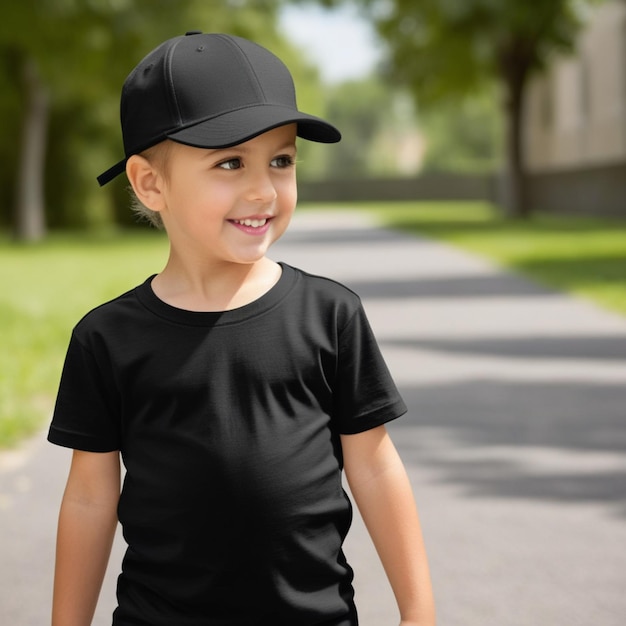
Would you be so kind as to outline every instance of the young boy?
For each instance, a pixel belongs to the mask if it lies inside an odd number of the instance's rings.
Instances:
[[[92,619],[119,515],[128,546],[119,580],[114,626],[357,626],[351,571],[341,549],[351,521],[351,506],[341,484],[342,468],[392,584],[403,625],[433,626],[434,608],[419,521],[407,476],[383,425],[406,411],[380,354],[357,296],[337,283],[270,260],[265,253],[286,229],[296,205],[295,136],[326,143],[339,141],[340,133],[325,121],[297,111],[292,78],[283,63],[265,49],[238,37],[193,32],[167,41],[150,53],[127,78],[122,92],[121,113],[125,158],[98,178],[103,185],[125,169],[138,201],[165,226],[171,252],[164,270],[131,291],[93,310],[79,322],[72,334],[49,435],[50,442],[75,449],[59,518],[52,625],[87,626]],[[126,471],[120,496],[120,454]]]

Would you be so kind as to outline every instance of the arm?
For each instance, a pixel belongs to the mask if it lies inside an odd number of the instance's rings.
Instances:
[[[342,443],[346,476],[353,496],[378,553],[389,580],[397,602],[401,618],[401,626],[435,626],[435,609],[426,554],[417,510],[408,477],[398,454],[383,425],[368,431],[354,435],[342,435]]]
[[[109,558],[117,521],[117,508],[120,492],[120,465],[118,452],[96,453],[74,451],[72,462],[59,516],[52,616],[52,626],[90,626]]]

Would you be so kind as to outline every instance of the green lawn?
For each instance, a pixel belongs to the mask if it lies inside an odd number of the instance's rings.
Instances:
[[[0,238],[0,426],[0,448],[10,446],[45,425],[50,415],[71,328],[83,314],[96,305],[122,293],[162,267],[167,257],[167,243],[163,235],[146,229],[130,233],[99,235],[70,234],[53,236],[42,244],[29,246],[12,244]],[[390,203],[349,205],[374,212],[386,225],[445,240],[524,272],[549,285],[587,297],[612,310],[626,315],[626,221],[616,221],[550,217],[544,216],[525,223],[511,223],[500,220],[486,204],[460,203]]]
[[[626,315],[626,220],[539,215],[526,222],[502,220],[487,203],[450,202],[431,203],[375,203],[358,205],[375,213],[385,225],[446,241],[519,271],[546,285],[590,299],[603,307]]]
[[[82,234],[54,236],[41,245],[17,245],[0,240],[0,386],[0,448],[11,446],[46,423],[50,415],[71,328],[90,308],[125,291],[162,267],[167,256],[167,243],[161,234],[147,230],[131,234],[91,236]]]

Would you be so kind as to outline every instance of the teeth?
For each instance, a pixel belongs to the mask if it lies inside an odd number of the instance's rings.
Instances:
[[[267,218],[261,219],[251,219],[237,220],[233,220],[235,223],[251,227],[257,228],[263,226],[267,223]]]

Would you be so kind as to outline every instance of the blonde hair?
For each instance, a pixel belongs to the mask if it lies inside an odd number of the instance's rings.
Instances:
[[[169,173],[168,164],[173,142],[169,140],[165,140],[138,154],[152,164],[167,181]],[[131,186],[128,189],[130,196],[130,208],[139,221],[146,221],[151,225],[159,229],[163,229],[164,225],[160,213],[151,209],[142,203]]]

